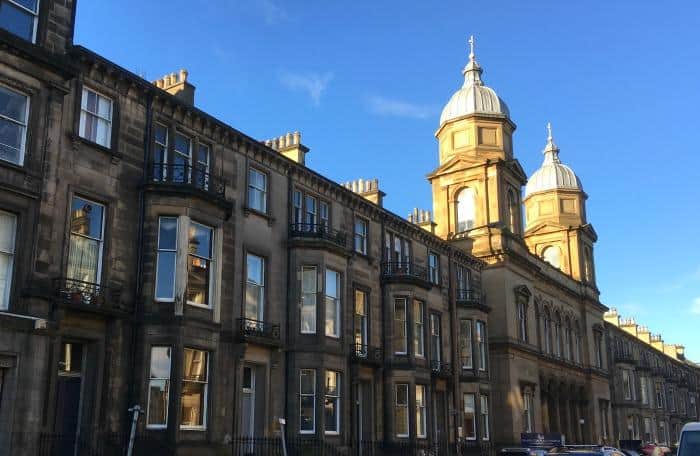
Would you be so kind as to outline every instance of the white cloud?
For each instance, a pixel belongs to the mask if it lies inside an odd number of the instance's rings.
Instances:
[[[691,313],[696,315],[700,315],[700,297],[698,297],[694,299],[690,308]]]
[[[368,103],[370,111],[376,114],[381,115],[415,118],[421,119],[426,118],[435,114],[437,110],[433,106],[421,105],[399,100],[390,99],[379,96],[369,96]]]
[[[319,105],[322,94],[326,89],[329,83],[333,78],[333,73],[327,72],[323,74],[313,73],[294,73],[286,72],[281,75],[281,82],[288,88],[292,90],[299,90],[307,92],[315,105]]]

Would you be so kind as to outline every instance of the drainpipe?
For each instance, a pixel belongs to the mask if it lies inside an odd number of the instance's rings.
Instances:
[[[290,360],[291,356],[289,351],[290,333],[291,335],[290,326],[291,317],[290,312],[295,312],[296,306],[291,304],[295,303],[291,285],[297,269],[292,270],[291,249],[289,243],[289,227],[288,223],[292,221],[292,214],[291,203],[293,200],[293,192],[294,186],[292,181],[293,169],[289,166],[287,169],[288,195],[286,236],[287,242],[287,256],[286,260],[287,278],[287,304],[285,314],[285,324],[286,330],[284,347],[285,345],[284,390],[284,401],[283,408],[285,421],[288,417],[289,405],[289,383],[291,379],[290,370]],[[287,426],[280,426],[283,440],[286,439],[285,432]]]

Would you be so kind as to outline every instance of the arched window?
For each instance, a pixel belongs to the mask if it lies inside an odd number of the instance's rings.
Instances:
[[[546,354],[551,354],[552,350],[552,323],[551,316],[548,309],[545,309],[544,322],[544,350]]]
[[[562,348],[561,338],[562,336],[562,324],[560,315],[558,313],[555,315],[554,334],[554,354],[557,356],[561,356],[562,352],[561,350]]]
[[[584,277],[585,281],[590,283],[594,282],[593,267],[593,259],[591,247],[587,246],[584,249]]]
[[[476,196],[474,190],[470,188],[465,188],[459,192],[457,199],[457,231],[462,232],[474,228],[476,220]]]
[[[566,317],[565,325],[564,338],[563,337],[564,358],[568,360],[572,360],[572,332],[571,325],[570,321],[568,317]]]
[[[542,252],[542,259],[557,269],[561,269],[561,252],[558,246],[547,246]]]
[[[580,327],[577,321],[574,325],[574,335],[573,354],[574,362],[581,363],[581,334]]]
[[[507,197],[508,221],[508,226],[511,232],[518,235],[520,229],[520,225],[518,217],[518,200],[515,193],[514,189],[509,189]]]

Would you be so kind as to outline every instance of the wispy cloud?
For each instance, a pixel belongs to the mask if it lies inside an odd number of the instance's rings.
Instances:
[[[690,309],[691,314],[700,315],[700,297],[696,297],[692,302]]]
[[[677,277],[673,280],[665,287],[665,291],[671,291],[678,290],[684,288],[689,285],[695,283],[700,282],[700,265],[694,271],[681,275]]]
[[[431,116],[437,114],[437,108],[433,106],[423,105],[408,102],[401,100],[391,99],[380,96],[371,96],[367,99],[369,110],[373,113],[380,115],[423,119]]]
[[[322,74],[316,73],[301,73],[283,72],[280,78],[283,85],[292,90],[300,90],[306,92],[308,94],[315,105],[319,105],[323,93],[326,89],[328,85],[333,78],[333,73],[327,72]]]
[[[289,19],[289,15],[286,10],[272,0],[257,0],[258,5],[263,15],[266,25],[275,25],[284,22]]]

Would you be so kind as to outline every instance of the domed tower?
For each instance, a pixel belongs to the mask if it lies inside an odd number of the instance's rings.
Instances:
[[[524,202],[526,214],[526,226],[524,238],[531,252],[558,269],[578,280],[594,283],[593,243],[597,240],[597,236],[591,225],[587,223],[585,205],[587,197],[580,180],[571,168],[562,163],[559,157],[559,149],[553,140],[551,124],[547,124],[548,136],[544,152],[544,160],[541,166],[528,180],[525,191]]]
[[[493,89],[485,85],[482,79],[483,70],[477,62],[474,51],[474,40],[471,36],[469,40],[470,48],[469,61],[463,70],[464,82],[461,88],[454,93],[442,111],[439,128],[435,134],[439,144],[439,167],[428,176],[432,186],[434,214],[437,234],[443,238],[455,240],[464,249],[477,255],[495,248],[493,238],[506,231],[515,236],[522,236],[520,188],[526,182],[526,177],[519,163],[513,158],[512,137],[515,127],[506,104]]]

